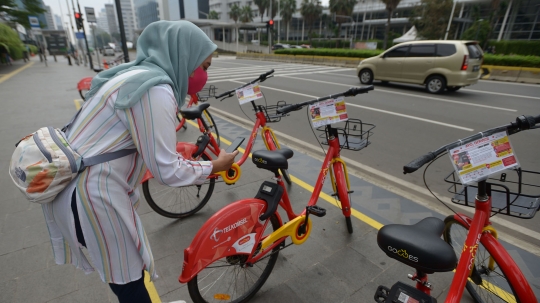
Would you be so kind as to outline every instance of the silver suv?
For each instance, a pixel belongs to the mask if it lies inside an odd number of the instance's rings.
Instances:
[[[465,41],[433,40],[407,42],[396,45],[380,55],[370,58],[361,61],[357,68],[357,74],[362,84],[370,84],[375,80],[381,80],[384,84],[390,81],[425,85],[426,90],[431,93],[440,93],[445,90],[456,91],[465,86],[476,84],[481,75],[481,66],[483,59],[483,53],[476,41]]]

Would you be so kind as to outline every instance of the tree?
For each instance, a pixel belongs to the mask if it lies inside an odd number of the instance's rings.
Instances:
[[[30,28],[28,16],[43,14],[46,10],[41,7],[41,1],[37,0],[21,0],[22,4],[22,8],[18,6],[15,1],[11,0],[0,0],[0,13],[5,13],[10,20],[20,24],[26,28]],[[43,23],[42,26],[46,26]]]
[[[433,40],[444,39],[445,34],[449,19],[449,12],[451,11],[453,4],[453,0],[421,0],[420,4],[414,8],[410,17],[410,21],[416,28],[419,36],[424,38]]]
[[[213,10],[209,12],[208,19],[212,19],[217,20],[219,19],[219,14],[215,11]]]
[[[94,28],[97,30],[96,37],[96,45],[98,48],[102,48],[107,44],[111,42],[112,42],[111,36],[106,32],[97,28]]]
[[[467,40],[476,40],[480,42],[480,45],[487,44],[490,32],[491,32],[490,23],[488,20],[484,20],[480,19],[475,21],[472,26],[467,29],[462,35],[462,39]]]
[[[17,59],[21,58],[24,50],[24,46],[18,35],[16,31],[15,31],[7,25],[0,23],[0,53],[4,50],[8,52],[13,59]]]
[[[352,16],[353,10],[358,0],[329,0],[329,6],[330,12],[337,15],[346,16]],[[336,16],[336,22],[338,25],[338,37],[340,36],[341,24],[348,21],[353,17],[348,18]]]
[[[491,0],[490,21],[489,27],[490,25],[489,31],[485,40],[482,44],[482,49],[486,49],[488,45],[489,39],[491,36],[495,27],[499,21],[502,15],[506,10],[508,5],[506,2],[502,2],[502,4],[500,0]]]
[[[240,21],[245,24],[245,23],[250,22],[253,20],[253,14],[249,5],[246,5],[242,7],[240,11]],[[244,42],[247,43],[247,31],[248,30],[244,29]]]
[[[280,13],[283,20],[286,25],[287,30],[286,39],[288,42],[289,38],[289,25],[291,21],[296,10],[296,0],[280,0],[280,5],[281,11]]]
[[[236,33],[236,39],[238,42],[238,31],[237,22],[239,19],[241,15],[241,9],[236,2],[235,4],[231,6],[229,13],[229,17],[235,21]]]
[[[311,36],[312,26],[317,19],[319,19],[322,14],[322,8],[319,1],[315,0],[303,0],[302,4],[301,5],[300,12],[304,20],[308,25],[309,29],[308,30],[308,35],[310,40],[311,40]]]
[[[261,22],[263,22],[263,19],[264,13],[269,4],[269,0],[254,0],[254,4],[258,7],[261,19]]]
[[[380,0],[386,5],[386,9],[388,12],[388,17],[386,26],[385,31],[384,41],[383,45],[383,49],[386,49],[387,47],[388,35],[390,27],[391,19],[393,11],[396,9],[399,4],[401,0]]]

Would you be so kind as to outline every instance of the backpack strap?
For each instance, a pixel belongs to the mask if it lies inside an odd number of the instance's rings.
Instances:
[[[82,110],[83,106],[81,106],[81,107],[77,112],[70,120],[61,130],[62,132],[66,133],[68,129],[74,121],[78,116]]]
[[[138,150],[136,149],[125,149],[114,152],[108,153],[107,153],[90,157],[81,159],[81,165],[79,169],[79,172],[83,171],[86,167],[87,167],[121,158],[134,153]]]

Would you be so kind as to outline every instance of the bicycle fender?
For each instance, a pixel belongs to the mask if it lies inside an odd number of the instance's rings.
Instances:
[[[214,261],[227,256],[242,254],[251,254],[264,231],[264,225],[265,221],[260,221],[258,217],[266,211],[267,203],[259,199],[250,198],[237,201],[225,207],[216,213],[203,225],[195,236],[189,247],[184,250],[184,259],[182,272],[179,278],[179,283],[187,283],[203,269]]]
[[[153,178],[153,176],[151,172],[147,169],[140,183],[142,184],[143,183],[147,181],[152,178]]]
[[[77,87],[78,90],[89,90],[91,86],[91,82],[93,78],[94,77],[85,77],[78,82]]]

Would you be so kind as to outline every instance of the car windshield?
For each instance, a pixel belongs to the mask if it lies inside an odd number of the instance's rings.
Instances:
[[[475,43],[470,43],[472,44],[467,44],[467,48],[469,53],[469,57],[472,59],[481,59],[482,57],[482,52],[480,47]]]

